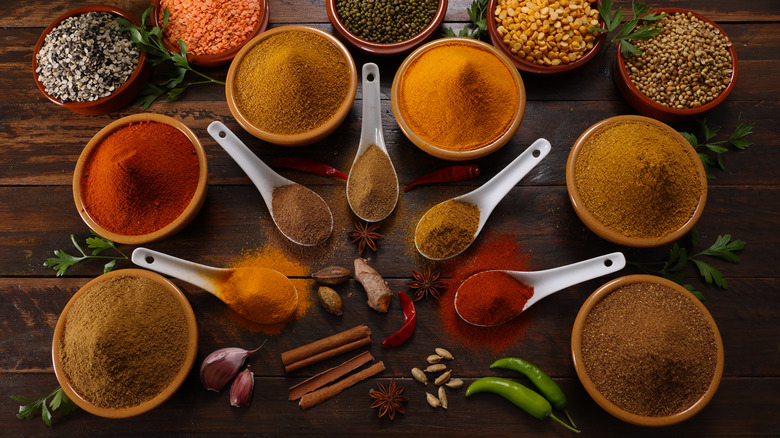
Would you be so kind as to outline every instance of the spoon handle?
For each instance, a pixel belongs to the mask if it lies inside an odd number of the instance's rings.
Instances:
[[[171,276],[199,287],[213,294],[217,294],[217,282],[221,277],[225,275],[225,270],[192,262],[142,247],[138,247],[132,253],[131,258],[132,262],[141,267],[153,270],[163,274]]]
[[[381,115],[380,84],[379,67],[373,63],[365,63],[362,68],[362,92],[363,96],[362,121],[361,133],[358,154],[359,157],[371,143],[375,144],[381,149],[387,153],[383,138]]]
[[[539,277],[534,287],[534,294],[533,298],[537,301],[553,293],[577,284],[621,270],[626,264],[624,255],[620,252],[615,252],[579,262],[547,270],[538,271],[533,274]]]

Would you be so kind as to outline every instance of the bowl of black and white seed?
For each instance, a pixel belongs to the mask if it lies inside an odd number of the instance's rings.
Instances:
[[[696,12],[679,8],[659,8],[648,13],[666,13],[660,20],[649,22],[640,21],[640,25],[660,29],[660,33],[645,41],[631,41],[641,53],[624,55],[617,49],[617,61],[615,65],[615,79],[618,89],[629,104],[644,115],[669,123],[684,121],[698,116],[722,103],[734,88],[737,75],[737,61],[735,48],[725,33],[717,24]]]
[[[128,32],[124,31],[117,19],[121,16],[136,25],[140,25],[137,20],[128,13],[112,6],[92,5],[70,10],[53,21],[40,36],[36,45],[32,61],[33,72],[36,84],[46,98],[55,103],[80,114],[94,115],[103,114],[118,110],[131,102],[139,92],[141,86],[149,77],[151,70],[146,61],[145,53],[133,46]]]

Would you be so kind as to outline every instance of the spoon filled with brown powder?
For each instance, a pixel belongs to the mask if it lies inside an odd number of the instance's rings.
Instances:
[[[207,128],[208,132],[227,153],[238,163],[260,192],[275,224],[282,234],[294,243],[305,246],[314,246],[327,240],[333,230],[333,217],[330,209],[325,201],[313,191],[278,174],[261,160],[233,133],[222,122],[214,121]]]

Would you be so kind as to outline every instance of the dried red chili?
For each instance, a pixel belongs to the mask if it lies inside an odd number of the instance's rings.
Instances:
[[[383,341],[382,344],[384,348],[392,348],[400,346],[410,338],[414,331],[416,326],[416,310],[413,302],[411,298],[403,292],[399,292],[399,299],[401,304],[404,317],[404,326],[395,333]]]
[[[451,182],[467,180],[477,177],[479,174],[479,167],[476,165],[454,165],[429,173],[418,178],[404,188],[405,193],[417,185],[442,182]]]
[[[347,175],[328,165],[310,159],[297,157],[279,157],[269,161],[269,166],[273,168],[284,168],[293,170],[297,170],[318,175],[327,176],[334,176],[346,180],[348,179]]]

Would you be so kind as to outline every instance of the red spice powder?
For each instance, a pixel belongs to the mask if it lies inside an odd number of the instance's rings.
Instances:
[[[533,288],[518,281],[507,273],[500,271],[485,271],[470,277],[462,283],[457,291],[457,308],[460,315],[468,321],[478,325],[493,326],[507,322],[522,312],[527,302],[533,295]]]

